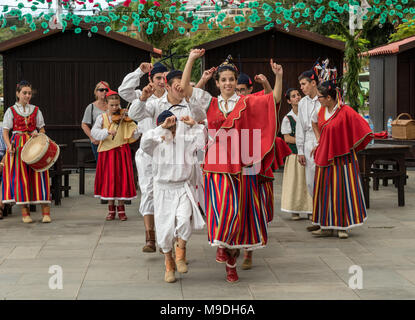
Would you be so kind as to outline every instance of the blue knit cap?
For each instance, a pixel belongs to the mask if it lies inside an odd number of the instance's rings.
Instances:
[[[168,117],[174,116],[174,114],[170,111],[166,110],[164,111],[158,115],[157,120],[157,126],[161,125]]]

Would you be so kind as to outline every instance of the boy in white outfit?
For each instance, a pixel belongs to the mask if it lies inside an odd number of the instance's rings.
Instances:
[[[314,159],[311,155],[311,152],[317,144],[316,138],[311,123],[313,113],[318,111],[320,107],[320,103],[318,100],[317,88],[318,84],[318,77],[314,70],[309,70],[302,73],[299,77],[299,82],[302,90],[305,96],[300,101],[298,105],[298,120],[296,124],[296,144],[298,152],[298,160],[301,165],[305,166],[306,182],[308,191],[311,197],[313,197],[315,166]],[[309,231],[314,231],[319,229],[319,227],[313,225],[306,228]]]
[[[176,281],[175,274],[175,264],[179,273],[186,273],[188,270],[186,262],[186,244],[192,234],[192,224],[194,229],[202,229],[205,224],[198,208],[195,198],[195,191],[190,182],[194,165],[194,154],[196,150],[201,149],[205,146],[205,132],[203,126],[198,124],[189,116],[182,116],[178,122],[176,117],[172,112],[165,110],[157,117],[157,127],[145,133],[142,138],[141,145],[142,150],[151,156],[153,160],[153,190],[155,199],[154,206],[155,224],[158,244],[165,256],[165,281],[170,283]],[[176,257],[174,262],[172,255],[173,244],[177,237],[177,244],[175,249]]]

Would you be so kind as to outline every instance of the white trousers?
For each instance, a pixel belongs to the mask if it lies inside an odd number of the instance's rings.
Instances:
[[[306,177],[306,183],[308,191],[311,197],[313,197],[314,185],[315,170],[315,166],[314,157],[311,157],[310,154],[316,144],[316,140],[314,139],[309,139],[311,140],[306,140],[304,144],[304,155],[306,159],[305,173]]]
[[[154,214],[153,193],[153,184],[152,161],[152,157],[145,153],[140,149],[138,149],[135,155],[136,166],[138,173],[138,182],[141,193],[141,197],[139,210],[142,216]]]
[[[158,200],[154,202],[154,217],[158,246],[162,249],[164,253],[170,252],[172,249],[176,238],[180,238],[183,240],[188,241],[192,233],[192,229],[191,218],[193,210],[191,201],[182,182],[181,186],[167,185],[159,185],[155,182],[154,187],[154,196]]]

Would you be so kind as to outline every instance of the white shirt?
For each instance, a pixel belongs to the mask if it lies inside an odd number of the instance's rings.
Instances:
[[[325,116],[324,114],[325,120],[328,120],[335,112],[339,107],[339,106],[337,103],[336,105],[330,113],[328,110],[328,108],[325,108]],[[318,123],[318,114],[321,108],[321,107],[313,113],[312,118],[312,122],[317,123]]]
[[[288,116],[292,116],[295,121],[297,122],[298,120],[298,118],[296,114],[292,110],[283,118],[281,126],[281,134],[291,134],[292,132],[290,121],[288,118]]]
[[[189,100],[189,104],[192,112],[202,112],[206,113],[210,105],[211,100],[213,96],[208,92],[198,88],[193,88],[193,93]],[[227,108],[226,110],[225,104],[226,106],[226,101],[220,94],[218,97],[218,103],[220,111],[226,114],[230,113],[235,107],[240,98],[235,92],[234,95],[227,100]]]
[[[300,101],[298,107],[298,117],[296,127],[296,143],[298,151],[298,155],[304,155],[304,144],[307,142],[312,142],[316,143],[316,139],[313,131],[311,122],[313,114],[320,106],[317,95],[312,99],[308,96],[303,97]]]
[[[35,108],[35,106],[30,104],[28,104],[24,107],[20,104],[19,103],[15,103],[13,107],[18,114],[24,117],[27,117],[32,114]],[[14,117],[11,108],[8,108],[4,115],[3,122],[3,128],[10,130],[13,128],[13,121]],[[45,126],[44,119],[39,107],[37,112],[36,119],[36,127],[40,129],[41,128]]]
[[[141,147],[143,151],[153,157],[153,175],[155,183],[164,184],[184,182],[188,181],[191,177],[195,159],[194,155],[195,151],[202,149],[205,145],[205,137],[206,133],[203,125],[196,124],[192,128],[181,121],[177,121],[177,125],[176,134],[174,138],[170,130],[163,128],[159,126],[143,134],[141,142]],[[161,139],[163,135],[166,139]]]
[[[157,119],[160,113],[166,110],[170,110],[179,120],[183,116],[191,115],[193,119],[197,121],[203,120],[207,116],[203,109],[204,118],[200,119],[201,117],[200,112],[202,108],[196,108],[195,112],[189,108],[189,104],[184,98],[180,103],[181,106],[176,106],[172,108],[172,104],[167,100],[168,95],[166,95],[161,98],[156,100],[152,100],[142,101],[139,99],[135,99],[132,104],[127,115],[131,118],[136,121],[140,121],[146,118],[151,118],[153,127],[154,128],[156,127]],[[196,92],[196,96],[200,95],[205,91],[196,88],[192,90]]]
[[[104,140],[109,136],[107,128],[103,128],[103,114],[102,114],[100,115],[99,115],[95,122],[93,127],[91,130],[91,136],[96,140],[100,141]],[[134,139],[138,139],[140,135],[140,131],[139,131],[137,126],[137,129],[134,131],[133,136]],[[110,117],[109,115],[109,119],[110,125],[112,122],[111,115]]]
[[[125,76],[121,84],[118,89],[118,92],[121,98],[131,103],[140,97],[142,93],[141,89],[136,89],[140,84],[140,78],[147,73],[145,73],[138,67],[135,71],[130,73]],[[153,128],[151,121],[148,119],[144,119],[140,121],[137,124],[139,132],[143,133]],[[147,101],[156,100],[160,98],[154,95],[149,97]],[[164,90],[164,94],[161,98],[167,96],[167,92],[168,91]]]

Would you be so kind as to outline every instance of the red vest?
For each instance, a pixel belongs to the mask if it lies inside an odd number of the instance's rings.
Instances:
[[[36,130],[36,118],[38,110],[38,108],[36,105],[33,111],[29,116],[25,117],[22,116],[18,114],[12,105],[11,109],[13,114],[13,131],[24,131],[31,132],[35,130]]]

